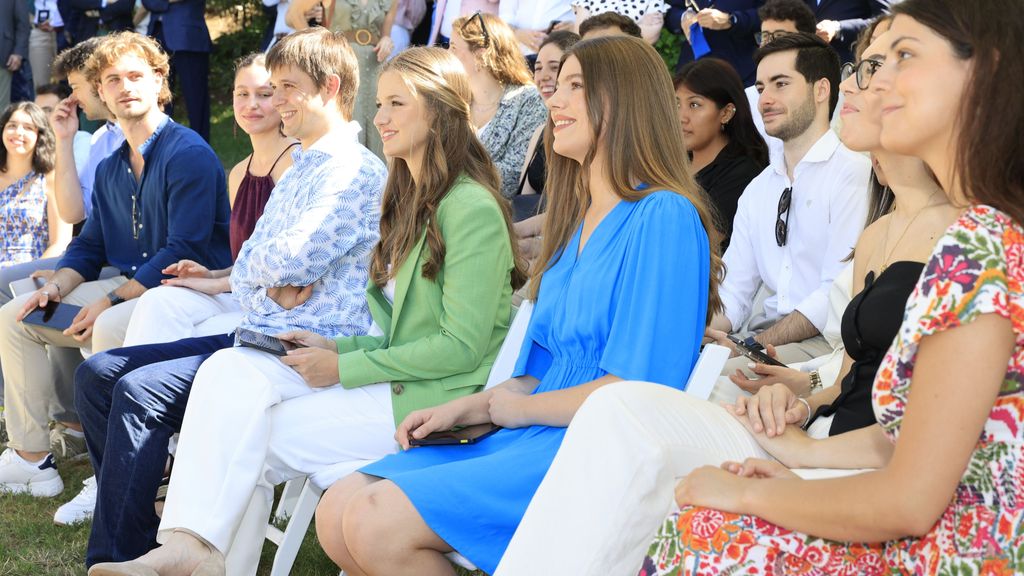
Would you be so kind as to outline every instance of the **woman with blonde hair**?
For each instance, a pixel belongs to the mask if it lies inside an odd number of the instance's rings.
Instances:
[[[544,122],[546,110],[524,59],[518,49],[512,29],[495,15],[478,12],[472,16],[455,19],[449,48],[462,64],[468,75],[472,93],[471,108],[471,120],[481,141],[499,170],[501,178],[501,194],[509,199],[517,193],[520,174],[533,132]]]
[[[489,390],[408,414],[395,435],[404,448],[433,432],[468,425],[494,423],[504,428],[472,445],[419,447],[381,460],[331,487],[320,508],[321,525],[329,518],[334,530],[320,535],[328,554],[350,574],[449,575],[455,572],[442,555],[455,549],[486,572],[493,572],[528,503],[559,446],[570,419],[591,392],[619,380],[647,380],[682,389],[694,364],[709,315],[721,306],[716,291],[723,266],[711,247],[718,245],[718,234],[704,199],[687,170],[687,158],[678,128],[663,120],[674,113],[672,82],[658,54],[640,39],[618,37],[581,42],[569,50],[562,64],[556,91],[548,101],[551,114],[545,143],[550,160],[546,189],[552,196],[540,260],[547,263],[536,274],[530,288],[536,304],[513,378]]]

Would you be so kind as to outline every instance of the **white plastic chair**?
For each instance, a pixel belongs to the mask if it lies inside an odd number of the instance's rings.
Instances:
[[[314,484],[310,478],[304,476],[287,481],[273,518],[278,522],[287,521],[286,528],[282,531],[272,523],[267,525],[266,538],[278,546],[271,569],[271,576],[285,576],[290,572],[324,489]],[[490,388],[511,378],[526,332],[533,309],[533,301],[524,301],[514,313],[514,318],[489,374],[485,389]],[[469,570],[477,569],[471,562],[456,552],[448,554],[449,561]],[[349,462],[336,465],[355,470],[373,461]]]
[[[714,344],[706,344],[703,348],[700,355],[688,380],[685,391],[689,394],[703,400],[708,400],[719,377],[730,355],[729,348]]]

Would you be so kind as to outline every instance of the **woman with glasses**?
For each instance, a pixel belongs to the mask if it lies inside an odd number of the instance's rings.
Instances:
[[[716,210],[716,223],[722,235],[722,252],[728,245],[738,201],[745,188],[768,164],[768,148],[756,129],[744,96],[742,82],[730,64],[717,58],[706,58],[684,65],[674,79],[674,83],[679,106],[678,115],[685,145],[690,156],[691,168],[697,181],[709,196]]]
[[[0,115],[0,128],[2,132],[2,146],[0,152],[0,268],[61,254],[71,238],[71,226],[60,219],[56,209],[53,173],[55,158],[55,138],[43,111],[32,102],[12,104]]]
[[[388,59],[394,48],[391,32],[401,6],[400,0],[293,0],[288,7],[286,23],[296,31],[309,28],[311,24],[306,20],[306,13],[321,3],[326,14],[324,22],[330,30],[344,35],[355,54],[359,65],[359,86],[354,106],[352,120],[360,124],[359,142],[383,159],[383,145],[380,135],[373,127],[373,120],[376,113],[375,93],[381,65]]]
[[[587,396],[619,380],[645,380],[680,389],[694,365],[708,315],[720,306],[717,290],[722,264],[712,248],[718,242],[710,212],[686,168],[685,152],[678,129],[663,120],[674,112],[674,99],[669,74],[654,48],[637,38],[607,37],[579,43],[569,50],[560,70],[556,93],[547,101],[552,115],[545,140],[550,156],[547,188],[550,201],[540,261],[548,264],[535,272],[530,291],[536,303],[513,378],[488,390],[407,416],[395,435],[404,448],[433,431],[490,421],[505,428],[472,445],[418,447],[386,458],[335,485],[329,494],[342,512],[343,545],[337,548],[347,575],[454,575],[443,554],[455,549],[484,571],[492,574],[533,493],[546,472],[571,419]],[[545,569],[515,574],[559,574]],[[560,534],[553,547],[576,535]]]
[[[501,192],[504,197],[511,198],[516,194],[519,178],[531,137],[547,116],[544,103],[531,77],[511,28],[496,16],[479,12],[468,18],[459,18],[454,21],[449,49],[463,65],[469,77],[472,92],[471,119],[479,137],[499,170],[502,182]]]
[[[765,573],[950,574],[1018,574],[1023,572],[1020,503],[1024,452],[1021,447],[1024,393],[1024,165],[1018,146],[1024,119],[1017,88],[1024,79],[1024,62],[1004,56],[1017,48],[1024,31],[1024,13],[1010,0],[908,0],[894,6],[892,28],[867,49],[867,59],[885,59],[882,67],[859,65],[847,82],[870,80],[869,91],[879,93],[882,113],[880,141],[885,151],[920,158],[941,186],[931,211],[920,209],[916,227],[942,210],[957,218],[940,236],[906,304],[898,334],[879,366],[871,397],[876,424],[814,444],[789,431],[775,437],[756,433],[758,444],[787,465],[872,468],[870,472],[825,480],[803,479],[776,461],[753,459],[693,470],[675,489],[680,511],[668,519],[641,574],[656,574],[665,569],[688,574]],[[882,253],[880,280],[898,264],[899,255]],[[920,235],[910,223],[906,236]]]
[[[815,442],[876,423],[870,402],[871,385],[883,356],[897,334],[903,310],[936,240],[955,218],[955,213],[922,161],[883,150],[880,143],[882,111],[880,91],[869,86],[866,72],[859,79],[848,76],[840,86],[846,95],[842,140],[849,149],[872,153],[879,176],[891,183],[891,195],[882,214],[876,213],[858,242],[853,260],[854,296],[842,318],[842,335],[847,347],[840,382],[812,395],[809,373],[783,368],[757,366],[774,385],[763,387],[755,398],[741,398],[728,409],[656,386],[615,387],[587,402],[577,415],[556,460],[536,495],[502,563],[498,575],[535,573],[542,563],[555,573],[587,575],[634,573],[646,551],[645,574],[669,574],[678,568],[669,549],[678,544],[671,517],[653,544],[651,537],[669,505],[675,478],[703,464],[752,457],[775,457],[794,467],[829,467],[829,463],[815,459]],[[802,440],[801,450],[785,453],[758,446],[752,430],[777,438],[783,434]],[[572,548],[561,547],[556,558],[547,557],[542,542],[568,532],[574,535]],[[864,62],[882,62],[886,36],[881,36],[865,53]],[[604,525],[634,527],[628,532],[607,530]],[[605,510],[598,502],[615,502],[615,506]],[[588,490],[571,492],[581,482]],[[743,418],[742,424],[728,412]]]

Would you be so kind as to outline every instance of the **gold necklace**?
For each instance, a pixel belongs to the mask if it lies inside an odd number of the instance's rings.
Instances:
[[[891,250],[888,249],[889,238],[892,226],[892,218],[887,226],[886,233],[883,245],[883,252],[884,258],[880,270],[880,274],[885,271],[891,263],[890,259],[901,242],[918,217],[929,208],[933,206],[934,197],[940,190],[936,188],[929,197],[928,201],[911,219],[893,246]]]

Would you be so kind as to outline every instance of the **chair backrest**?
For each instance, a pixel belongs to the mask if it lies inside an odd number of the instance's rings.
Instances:
[[[14,297],[16,297],[36,291],[38,288],[42,287],[43,282],[32,278],[24,278],[10,282],[9,286],[10,290]]]
[[[526,334],[533,308],[533,302],[525,299],[517,309],[513,311],[513,318],[507,335],[501,347],[490,372],[485,388],[490,388],[511,378],[516,363]]]
[[[729,349],[715,344],[706,344],[703,348],[701,353],[688,380],[685,391],[691,395],[703,400],[709,399],[713,389],[730,355]]]

